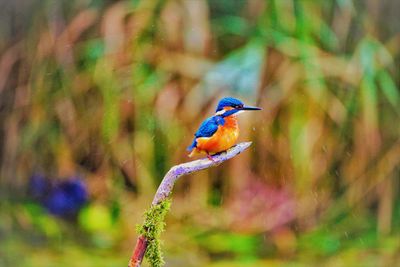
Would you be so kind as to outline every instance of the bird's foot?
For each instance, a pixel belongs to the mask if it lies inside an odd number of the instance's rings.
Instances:
[[[215,163],[217,162],[212,158],[212,156],[208,154],[207,154],[207,158],[211,161]]]

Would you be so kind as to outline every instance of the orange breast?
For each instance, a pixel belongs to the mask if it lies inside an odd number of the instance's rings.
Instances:
[[[231,116],[225,119],[225,124],[222,126],[220,125],[214,135],[210,137],[203,137],[197,138],[197,149],[205,151],[209,153],[217,153],[228,149],[235,145],[239,135],[239,130],[237,121],[236,116]]]

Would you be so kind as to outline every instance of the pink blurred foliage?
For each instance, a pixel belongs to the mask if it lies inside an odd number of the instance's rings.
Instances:
[[[273,231],[289,223],[294,220],[296,215],[295,208],[295,197],[288,188],[270,185],[257,178],[250,178],[241,191],[236,194],[236,195],[228,205],[228,209],[232,215],[231,226],[236,229],[243,231]]]

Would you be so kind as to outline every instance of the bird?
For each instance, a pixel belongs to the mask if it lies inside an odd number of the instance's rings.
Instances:
[[[245,111],[251,111],[262,110],[258,107],[246,106],[243,102],[238,99],[231,97],[225,97],[219,101],[214,115],[204,120],[195,134],[192,144],[186,149],[190,152],[189,157],[194,157],[192,156],[206,153],[208,160],[214,161],[211,155],[217,154],[230,148],[235,145],[239,135],[239,127],[237,117],[236,115]]]

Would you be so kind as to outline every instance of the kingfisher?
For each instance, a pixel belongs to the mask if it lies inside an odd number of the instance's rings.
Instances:
[[[258,107],[246,106],[243,102],[235,98],[229,97],[225,97],[220,100],[217,106],[215,115],[203,121],[196,133],[193,142],[187,149],[190,153],[189,158],[197,154],[205,153],[210,160],[214,161],[211,155],[217,154],[230,148],[235,145],[239,135],[239,129],[237,117],[236,115],[244,111],[249,111],[262,110]]]

